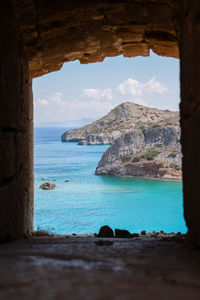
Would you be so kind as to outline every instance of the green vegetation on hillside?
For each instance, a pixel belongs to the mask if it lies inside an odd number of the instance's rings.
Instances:
[[[137,156],[133,158],[132,161],[133,162],[139,162],[141,159],[141,157]]]
[[[125,163],[130,161],[131,159],[131,157],[130,156],[126,156],[121,159],[122,163]]]
[[[179,167],[180,166],[175,163],[170,163],[169,167],[170,165],[170,169],[171,168],[175,170],[181,170],[181,168]]]
[[[175,158],[176,156],[176,152],[171,152],[170,154],[169,152],[168,158]]]
[[[112,136],[115,132],[115,139],[121,133],[123,133],[131,129],[137,129],[142,130],[144,129],[170,125],[175,125],[179,126],[179,113],[171,111],[166,111],[148,107],[142,106],[134,103],[128,102],[124,102],[117,106],[113,109],[105,116],[100,119],[81,128],[68,130],[68,131],[64,133],[62,141],[70,141],[70,139],[78,138],[79,139],[86,139],[86,136],[91,135],[97,135]]]
[[[150,150],[141,156],[143,158],[149,160],[153,160],[155,156],[156,157],[160,152],[154,149],[152,149]]]

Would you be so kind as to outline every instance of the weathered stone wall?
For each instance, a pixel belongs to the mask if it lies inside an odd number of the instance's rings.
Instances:
[[[32,128],[33,130],[32,107],[32,84],[29,78],[28,65],[23,53],[24,51],[20,41],[16,33],[16,27],[13,8],[13,0],[8,0],[1,3],[0,18],[1,45],[0,50],[0,97],[1,101],[0,112],[0,240],[17,238],[31,233],[33,219],[32,215],[33,211],[33,140]]]
[[[200,247],[200,182],[199,178],[200,170],[200,4],[198,0],[194,0],[188,1],[184,0],[182,10],[182,22],[180,47],[181,69],[181,119],[182,139],[183,161],[183,180],[184,202],[184,213],[190,236],[193,241]]]
[[[84,1],[64,0],[57,1],[45,0],[8,0],[2,2],[0,12],[1,50],[0,61],[0,97],[1,101],[0,118],[0,165],[0,237],[4,238],[9,237],[14,238],[32,233],[33,197],[33,173],[32,108],[32,95],[28,69],[30,70],[32,78],[46,73],[60,69],[63,63],[77,59],[82,63],[102,61],[104,57],[122,54],[127,57],[131,57],[139,55],[149,55],[150,48],[159,55],[179,57],[178,45],[180,28],[180,6],[182,11],[182,24],[180,45],[181,55],[181,117],[183,157],[184,202],[185,216],[190,235],[193,241],[200,246],[200,186],[199,181],[200,157],[200,74],[199,70],[200,52],[200,6],[198,0],[185,1],[171,0],[122,0],[88,0]],[[15,13],[17,20],[17,31],[12,6],[15,2]],[[22,48],[21,36],[24,40]]]
[[[131,57],[140,55],[148,57],[150,49],[159,55],[177,57],[179,56],[178,44],[180,19],[179,20],[180,4],[179,0],[104,0],[88,0],[84,1],[64,0],[54,1],[48,0],[16,0],[16,6],[18,25],[24,37],[26,51],[29,58],[30,71],[33,77],[39,76],[52,71],[59,70],[64,62],[72,61],[78,59],[82,63],[98,62],[109,56],[116,56],[122,54],[126,57]]]
[[[179,0],[127,0],[123,1],[117,0],[89,0],[85,1],[63,0],[58,1],[50,0],[10,0],[2,2],[0,19],[1,43],[1,68],[0,79],[1,103],[0,118],[1,140],[0,155],[1,159],[0,178],[0,238],[14,238],[31,234],[33,217],[33,180],[32,101],[31,82],[29,78],[29,70],[32,78],[53,71],[60,69],[63,63],[77,59],[82,63],[102,61],[105,57],[118,55],[122,54],[127,57],[131,57],[139,55],[148,56],[150,49],[160,55],[178,57],[179,23]]]

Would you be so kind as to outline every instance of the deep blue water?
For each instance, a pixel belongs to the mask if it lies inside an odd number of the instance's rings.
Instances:
[[[95,176],[94,171],[104,151],[109,147],[104,145],[86,146],[79,146],[75,143],[61,143],[60,136],[67,128],[35,128],[35,161],[34,165],[35,173],[35,208],[34,225],[36,230],[38,226],[43,229],[52,229],[56,233],[91,233],[98,232],[100,226],[107,224],[113,228],[127,229],[133,232],[139,232],[146,229],[149,232],[163,230],[167,232],[186,232],[186,226],[183,218],[182,189],[182,183],[177,181],[168,181],[102,176]],[[38,188],[42,182],[55,180],[56,186],[54,190],[46,191]],[[71,182],[63,182],[68,179]],[[45,181],[41,181],[42,177]]]

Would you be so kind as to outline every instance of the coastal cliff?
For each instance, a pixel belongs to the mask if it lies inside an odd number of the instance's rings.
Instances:
[[[118,138],[114,142],[103,155],[99,163],[95,173],[97,175],[131,176],[156,178],[171,179],[181,179],[182,175],[181,168],[181,157],[182,159],[180,140],[180,129],[178,125],[168,126],[160,126],[158,125],[154,127],[142,129],[134,129],[123,134]]]
[[[156,109],[147,107],[129,102],[126,102],[119,105],[112,110],[104,117],[92,123],[81,128],[66,131],[60,139],[65,142],[76,142],[80,145],[112,144],[103,155],[94,174],[98,175],[131,176],[156,178],[181,179],[182,175],[181,168],[181,162],[182,158],[180,140],[179,113],[174,111]]]
[[[179,120],[179,116],[178,112],[171,111],[167,110],[161,110],[140,105],[130,102],[125,102],[113,108],[107,115],[96,121],[81,128],[69,130],[63,133],[61,137],[61,142],[76,142],[80,145],[113,144],[115,140],[123,134],[131,130],[135,129],[142,130],[146,128],[151,128],[158,125],[162,127],[163,126],[178,125]]]

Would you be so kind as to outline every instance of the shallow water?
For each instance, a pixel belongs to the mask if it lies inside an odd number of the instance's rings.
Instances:
[[[182,183],[177,181],[169,181],[103,176],[94,176],[95,169],[103,153],[109,147],[105,145],[83,146],[79,146],[75,143],[61,143],[60,136],[67,128],[35,128],[35,162],[34,166],[35,172],[35,202],[34,225],[36,230],[38,226],[43,229],[49,229],[56,233],[93,233],[98,231],[101,226],[106,224],[114,228],[127,229],[133,232],[138,232],[142,230],[153,231],[163,230],[167,232],[186,232],[186,226],[183,218],[182,189]],[[43,182],[55,180],[56,186],[54,190],[46,191],[38,188]],[[64,182],[68,180],[71,182]]]

